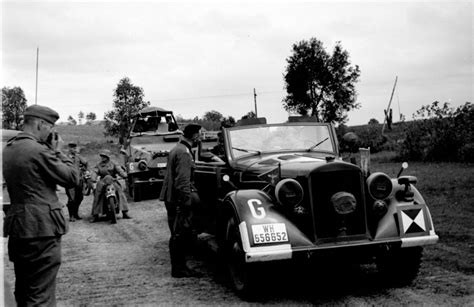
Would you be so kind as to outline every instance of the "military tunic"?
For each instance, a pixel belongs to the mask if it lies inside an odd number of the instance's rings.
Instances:
[[[54,152],[47,144],[42,142],[33,135],[23,132],[8,142],[3,151],[3,174],[11,201],[11,205],[4,222],[4,236],[9,236],[8,247],[9,258],[14,264],[16,278],[15,285],[15,296],[19,306],[44,305],[55,306],[55,280],[61,261],[61,236],[67,232],[68,226],[62,210],[63,205],[59,202],[56,192],[57,183],[67,189],[76,186],[79,182],[79,175],[69,159],[63,154]]]

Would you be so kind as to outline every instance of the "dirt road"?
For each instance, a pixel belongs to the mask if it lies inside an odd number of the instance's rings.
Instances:
[[[132,220],[119,220],[117,225],[112,225],[107,221],[91,224],[87,219],[70,223],[70,231],[63,239],[63,262],[57,278],[57,297],[59,306],[79,305],[83,306],[190,305],[251,305],[261,304],[282,305],[421,305],[467,305],[474,306],[474,277],[457,271],[449,271],[435,264],[435,261],[424,262],[419,277],[411,287],[394,288],[380,284],[370,268],[354,272],[349,276],[342,276],[337,280],[328,283],[326,279],[321,280],[317,274],[299,271],[275,272],[266,286],[259,299],[251,303],[243,301],[232,292],[226,283],[225,275],[217,264],[214,257],[202,255],[192,262],[193,266],[203,274],[203,278],[171,279],[168,249],[169,234],[164,206],[159,200],[149,200],[130,204]],[[5,266],[5,280],[14,285],[13,267],[4,254]],[[92,196],[87,196],[80,207],[81,216],[89,218]],[[61,191],[60,196],[61,200],[66,201],[65,195]],[[425,249],[426,254],[430,253],[430,247]],[[3,245],[6,250],[5,239]]]

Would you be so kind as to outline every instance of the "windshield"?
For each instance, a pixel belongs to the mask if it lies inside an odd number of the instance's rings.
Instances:
[[[259,127],[253,127],[229,131],[231,149],[233,157],[236,158],[247,155],[255,155],[267,152],[290,151],[301,151],[316,152],[320,151],[331,152],[335,152],[328,125],[287,125],[289,124],[279,126],[275,125]]]
[[[165,133],[175,131],[179,128],[177,125],[174,118],[171,113],[167,114],[156,114],[138,117],[133,126],[132,132],[137,133],[145,133],[150,132]]]

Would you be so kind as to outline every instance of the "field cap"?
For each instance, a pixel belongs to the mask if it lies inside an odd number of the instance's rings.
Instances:
[[[186,125],[183,131],[184,133],[184,137],[188,138],[192,138],[192,137],[195,133],[199,133],[200,128],[201,130],[201,125],[195,124],[193,123]]]
[[[27,107],[23,115],[26,116],[31,116],[35,117],[40,118],[52,124],[56,124],[55,123],[59,118],[59,114],[55,111],[48,107],[39,105],[33,105],[28,107]]]
[[[104,150],[100,151],[99,155],[102,156],[106,157],[110,159],[111,154],[110,150]]]

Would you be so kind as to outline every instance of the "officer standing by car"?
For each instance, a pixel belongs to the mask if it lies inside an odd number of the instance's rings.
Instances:
[[[67,155],[69,159],[71,159],[79,174],[80,179],[80,183],[75,187],[70,189],[66,189],[66,193],[68,198],[67,206],[69,214],[69,221],[74,222],[76,219],[79,220],[83,219],[78,215],[79,207],[84,197],[82,189],[83,181],[83,172],[87,171],[88,167],[88,163],[83,157],[78,154],[78,148],[76,143],[69,143],[68,146],[69,151]]]
[[[195,124],[188,124],[184,129],[184,133],[182,139],[170,152],[167,163],[167,168],[160,196],[160,200],[164,201],[167,210],[168,222],[171,233],[171,237],[169,242],[169,246],[172,270],[171,275],[176,278],[189,277],[199,277],[200,273],[195,271],[186,265],[186,253],[187,247],[194,245],[196,237],[192,222],[192,207],[198,200],[197,193],[193,192],[193,186],[192,181],[194,164],[192,152],[192,148],[199,140],[199,131],[202,126]]]
[[[11,201],[11,206],[4,221],[4,236],[9,236],[8,245],[9,258],[14,264],[15,278],[15,296],[18,306],[56,306],[55,294],[56,278],[61,262],[61,238],[67,231],[67,221],[62,211],[63,204],[59,202],[56,192],[57,183],[66,188],[71,188],[79,185],[79,175],[71,160],[58,150],[58,138],[53,128],[59,116],[57,112],[45,106],[35,105],[26,108],[24,114],[24,130],[14,138],[8,141],[3,151],[3,174]]]

